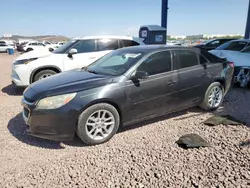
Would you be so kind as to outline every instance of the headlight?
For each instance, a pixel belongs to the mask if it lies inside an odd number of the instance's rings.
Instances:
[[[71,101],[76,95],[78,93],[69,93],[71,94],[67,94],[55,96],[45,98],[40,100],[37,105],[36,108],[37,109],[54,109],[59,108]]]
[[[37,59],[39,58],[29,58],[31,59],[27,59],[19,60],[15,61],[14,64],[15,65],[28,64],[28,63]]]

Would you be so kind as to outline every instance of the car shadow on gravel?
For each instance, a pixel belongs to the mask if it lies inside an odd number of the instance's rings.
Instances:
[[[20,88],[15,86],[14,84],[11,84],[7,86],[3,88],[2,87],[2,92],[7,94],[11,96],[19,96],[23,95],[23,92],[25,88],[21,88],[20,86]]]
[[[12,119],[10,120],[7,127],[10,133],[16,138],[20,141],[26,144],[38,147],[50,149],[64,149],[64,148],[61,144],[61,142],[51,141],[34,137],[27,135],[27,130],[26,132],[27,126],[28,125],[25,125],[24,121],[23,121],[21,113],[17,115]]]

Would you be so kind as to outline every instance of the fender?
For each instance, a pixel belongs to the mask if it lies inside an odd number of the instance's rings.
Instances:
[[[32,80],[34,76],[34,75],[37,71],[41,69],[41,70],[48,69],[55,69],[59,71],[59,73],[63,71],[58,67],[53,65],[45,65],[47,66],[42,66],[37,68],[33,70],[30,76],[30,80],[29,81],[31,85],[32,81]]]

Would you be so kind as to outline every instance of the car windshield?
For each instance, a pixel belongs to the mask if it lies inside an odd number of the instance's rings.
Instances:
[[[70,41],[69,41],[63,45],[53,51],[52,53],[59,54],[63,54],[75,44],[76,40],[72,40]]]
[[[122,49],[114,51],[113,51],[99,59],[84,69],[84,70],[97,74],[109,75],[114,76],[118,76],[123,74],[127,71],[134,65],[143,57],[146,52],[139,51],[133,50]]]

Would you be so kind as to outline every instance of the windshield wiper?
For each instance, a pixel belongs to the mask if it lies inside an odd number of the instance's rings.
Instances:
[[[92,70],[90,70],[86,67],[84,67],[81,69],[90,73],[96,74],[98,73]]]

